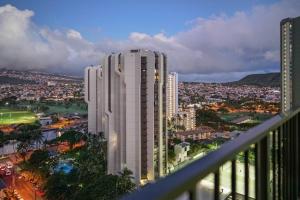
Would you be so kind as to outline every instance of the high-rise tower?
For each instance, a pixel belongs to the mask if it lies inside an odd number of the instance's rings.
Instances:
[[[281,27],[281,87],[282,97],[281,101],[282,103],[281,108],[282,112],[286,112],[293,109],[300,107],[300,17],[295,18],[289,18],[282,20],[280,25]]]
[[[98,109],[99,117],[97,121],[100,131],[104,133],[107,143],[108,173],[115,174],[126,167],[132,171],[136,181],[138,183],[144,180],[151,181],[158,177],[165,175],[167,168],[167,83],[167,58],[165,54],[153,51],[137,49],[128,51],[121,53],[114,53],[105,57],[103,61],[101,70],[99,69],[98,77],[100,85],[97,89],[95,88],[85,89],[90,92],[98,94]],[[94,109],[89,109],[89,112],[93,113]]]
[[[100,115],[101,111],[99,107],[99,103],[101,95],[100,91],[103,84],[102,83],[102,79],[100,79],[101,73],[101,66],[90,66],[85,68],[85,100],[88,105],[88,132],[91,133],[95,134],[101,132],[102,128],[101,125],[103,124],[99,123]]]
[[[168,115],[168,119],[171,119],[176,113],[177,115],[178,109],[178,74],[175,72],[171,72],[168,76],[168,88],[167,92],[168,96],[168,112],[167,110]]]

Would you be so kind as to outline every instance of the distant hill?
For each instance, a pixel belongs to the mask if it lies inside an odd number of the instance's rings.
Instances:
[[[62,74],[60,74],[50,73],[37,71],[25,70],[20,70],[10,69],[0,68],[0,84],[38,84],[39,80],[43,79],[44,80],[67,83],[80,82],[84,81],[82,77],[71,76]]]
[[[235,85],[250,85],[267,86],[276,87],[280,87],[281,77],[280,78],[280,73],[268,73],[264,74],[254,74],[248,75],[238,81],[230,82],[224,84]]]
[[[18,84],[38,84],[35,81],[31,80],[26,80],[18,78],[5,76],[0,76],[0,84],[13,84],[11,85]]]

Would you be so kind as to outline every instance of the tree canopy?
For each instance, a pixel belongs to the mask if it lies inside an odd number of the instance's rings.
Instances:
[[[84,146],[70,150],[69,152],[76,155],[73,163],[74,169],[69,173],[56,172],[48,178],[45,187],[47,200],[62,200],[66,199],[71,200],[109,199],[118,199],[123,195],[134,190],[136,185],[132,181],[132,172],[126,168],[117,175],[107,175],[106,162],[106,142],[100,137],[91,135],[86,138],[86,142]]]

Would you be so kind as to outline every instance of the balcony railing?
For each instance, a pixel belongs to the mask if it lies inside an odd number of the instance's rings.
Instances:
[[[276,116],[253,128],[235,139],[224,144],[219,149],[212,152],[200,159],[192,163],[172,174],[160,180],[153,184],[150,184],[123,198],[125,200],[143,200],[147,199],[154,200],[187,199],[202,199],[206,200],[211,199],[254,199],[265,200],[269,199],[296,200],[300,197],[299,161],[300,155],[299,147],[300,139],[299,135],[300,115],[300,109],[284,115],[282,114]],[[230,173],[229,178],[224,178],[223,165],[230,163],[229,169]],[[230,190],[224,198],[223,184],[228,184]],[[210,177],[209,181],[205,180]]]

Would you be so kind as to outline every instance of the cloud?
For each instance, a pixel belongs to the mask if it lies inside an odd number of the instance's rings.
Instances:
[[[135,31],[129,34],[128,39],[122,40],[107,39],[94,44],[86,39],[75,29],[63,30],[55,30],[38,26],[31,21],[35,12],[28,10],[20,10],[10,5],[0,7],[0,67],[29,68],[48,70],[60,70],[80,73],[85,65],[99,63],[104,54],[114,51],[120,51],[135,48],[145,48],[167,52],[170,71],[178,71],[184,80],[206,80],[214,76],[220,81],[230,79],[235,79],[244,74],[273,71],[279,71],[279,23],[282,18],[299,16],[300,0],[283,0],[271,5],[265,6],[257,6],[248,11],[239,11],[230,16],[224,14],[214,15],[208,18],[198,18],[187,22],[188,29],[184,31],[168,36],[163,32],[152,35]]]
[[[96,50],[96,45],[84,39],[78,31],[71,29],[66,31],[56,30],[51,30],[47,28],[39,27],[32,22],[32,17],[34,16],[34,12],[29,10],[20,10],[10,5],[0,7],[0,67],[23,69],[33,69],[57,71],[68,71],[77,72],[81,71],[83,66],[87,64],[93,64],[99,62],[99,57],[103,55],[103,53]]]
[[[270,71],[279,70],[279,43],[280,39],[279,28],[279,24],[282,19],[288,17],[294,17],[299,15],[300,5],[300,1],[296,0],[285,0],[266,6],[257,6],[246,12],[236,12],[231,16],[223,15],[215,15],[209,18],[199,18],[187,23],[191,27],[187,30],[168,37],[161,33],[152,36],[144,33],[132,33],[129,37],[129,41],[122,45],[128,47],[131,45],[152,48],[167,52],[171,69],[179,72],[187,77],[187,74],[211,74],[220,73],[241,72]]]
[[[71,29],[69,31],[68,29],[67,36],[67,37],[71,39],[75,39],[82,40],[83,39],[81,35],[78,31]]]

